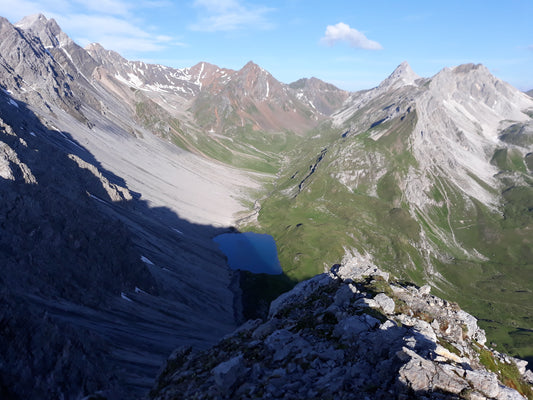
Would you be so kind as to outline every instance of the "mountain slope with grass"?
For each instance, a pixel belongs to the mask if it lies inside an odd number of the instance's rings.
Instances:
[[[350,253],[358,263],[375,265],[417,285],[430,284],[433,292],[473,313],[499,350],[526,358],[533,356],[532,263],[533,99],[494,77],[482,65],[466,65],[444,69],[432,78],[421,78],[404,62],[376,88],[351,94],[312,77],[284,85],[252,61],[237,71],[201,62],[184,70],[129,60],[95,43],[82,49],[51,19],[36,14],[14,24],[0,18],[0,182],[2,186],[0,214],[1,297],[0,396],[16,398],[76,398],[94,394],[112,399],[143,397],[162,362],[175,346],[189,345],[198,350],[207,348],[248,316],[264,316],[268,301],[300,280],[318,275]],[[211,238],[237,228],[271,233],[276,239],[284,274],[277,278],[241,274],[240,282]],[[304,324],[321,324],[307,315]]]
[[[419,283],[431,283],[443,296],[456,300],[479,317],[492,339],[523,357],[532,355],[532,307],[533,282],[532,203],[531,136],[533,103],[529,97],[493,76],[482,65],[466,65],[445,69],[430,79],[419,78],[405,62],[379,86],[371,90],[354,93],[332,119],[314,130],[310,139],[289,155],[290,160],[277,181],[266,193],[258,217],[259,229],[272,233],[277,240],[281,263],[289,276],[300,279],[320,273],[323,267],[338,260],[347,249],[352,249],[388,270]]]

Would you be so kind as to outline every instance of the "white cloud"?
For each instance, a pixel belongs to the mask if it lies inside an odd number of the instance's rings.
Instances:
[[[96,1],[92,0],[75,0],[75,2],[84,8],[89,12],[94,12],[103,13],[110,15],[129,16],[132,8],[134,8],[134,2],[127,2],[119,0],[100,0]]]
[[[165,0],[145,0],[134,2],[123,0],[103,0],[95,2],[94,0],[42,0],[38,2],[31,0],[0,0],[0,14],[8,18],[13,23],[17,22],[24,16],[37,13],[43,13],[46,17],[55,19],[61,27],[74,41],[83,46],[91,42],[97,42],[108,49],[116,51],[126,56],[136,55],[141,52],[162,50],[171,46],[185,46],[174,38],[157,31],[157,28],[146,28],[147,24],[143,20],[143,9],[158,7],[173,7],[171,3]]]
[[[155,51],[163,50],[167,47],[172,45],[173,38],[167,35],[155,34],[142,29],[142,24],[134,22],[135,20],[123,18],[119,16],[107,15],[87,14],[55,15],[50,16],[55,18],[64,31],[69,33],[73,39],[81,45],[85,45],[89,42],[98,42],[104,47],[118,52],[125,56],[129,56],[140,52]]]
[[[347,42],[351,47],[372,50],[380,50],[384,48],[378,42],[368,39],[364,34],[342,22],[335,25],[328,25],[326,29],[325,35],[320,41],[321,43],[329,46],[333,46],[338,42]]]
[[[209,12],[216,13],[221,13],[229,11],[227,10],[235,9],[241,7],[238,1],[234,0],[194,0],[194,6],[198,7],[202,7],[206,8]]]
[[[61,10],[63,6],[67,11],[69,7],[68,1],[49,1],[48,3],[42,4],[34,1],[22,0],[12,1],[14,0],[0,0],[0,15],[10,20],[10,22],[15,23],[22,19],[25,16],[35,14],[40,12],[46,14],[52,9]]]
[[[253,6],[247,5],[239,0],[195,0],[194,5],[200,12],[200,16],[198,21],[190,26],[192,30],[209,32],[224,31],[233,31],[248,28],[268,29],[273,26],[267,19],[266,15],[275,9],[262,6]]]

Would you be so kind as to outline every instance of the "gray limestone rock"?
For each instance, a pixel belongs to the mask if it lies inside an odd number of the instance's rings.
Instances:
[[[462,330],[468,331],[467,322],[473,332],[481,331],[471,316],[428,293],[423,294],[414,287],[378,293],[373,299],[365,298],[352,302],[353,286],[362,297],[376,288],[370,279],[353,280],[353,275],[340,282],[334,270],[331,274],[323,274],[281,298],[269,320],[257,327],[257,322],[250,322],[213,348],[195,358],[189,359],[182,373],[193,371],[199,383],[210,377],[204,366],[206,360],[212,360],[220,397],[224,399],[257,397],[295,399],[308,397],[350,399],[357,393],[358,398],[381,399],[397,398],[446,399],[518,399],[519,393],[502,385],[497,375],[484,369],[479,363],[477,349],[480,345],[469,337],[463,337]],[[199,384],[176,381],[175,386],[169,383],[168,388],[183,397],[205,393],[212,397],[215,393],[205,392]],[[403,300],[402,310],[411,314],[394,314],[395,299]],[[500,362],[517,362],[511,358],[495,353]],[[458,327],[462,334],[456,337],[454,329],[443,329],[453,324]]]
[[[374,326],[379,324],[379,321],[372,317],[366,314],[359,316],[355,316],[349,317],[339,322],[335,328],[333,332],[334,336],[346,341],[356,340],[359,335],[363,332],[367,331]]]
[[[276,318],[272,318],[257,327],[252,334],[252,337],[256,339],[262,339],[268,336],[272,333],[277,329],[278,329],[280,325],[280,321]]]
[[[274,317],[283,309],[292,305],[302,302],[312,293],[318,290],[322,287],[330,284],[331,280],[327,274],[321,274],[310,279],[299,283],[290,291],[283,294],[273,301],[270,306],[269,317]]]
[[[420,286],[419,293],[422,295],[427,295],[429,294],[431,290],[431,286],[429,285],[425,285],[421,287]]]
[[[414,391],[424,391],[431,387],[432,381],[436,373],[436,368],[431,361],[424,359],[413,352],[404,348],[403,353],[400,357],[403,361],[405,359],[410,360],[403,365],[399,371],[399,381]]]
[[[395,304],[394,300],[389,297],[385,294],[383,293],[379,293],[373,298],[386,314],[393,314],[395,309]]]
[[[495,398],[498,400],[524,400],[524,398],[520,393],[513,389],[500,384],[499,390],[500,388],[500,390],[498,394]]]
[[[481,371],[465,370],[465,379],[469,382],[472,387],[483,394],[489,398],[497,398],[500,391],[500,389],[496,374],[489,372],[485,371]]]
[[[227,361],[221,363],[215,367],[212,371],[214,378],[215,382],[222,392],[227,392],[237,381],[239,379],[249,371],[249,368],[245,368],[243,357],[241,354],[232,358]]]
[[[342,285],[336,293],[334,297],[334,304],[340,307],[342,306],[344,307],[354,300],[355,296],[355,294],[351,287],[348,285]]]

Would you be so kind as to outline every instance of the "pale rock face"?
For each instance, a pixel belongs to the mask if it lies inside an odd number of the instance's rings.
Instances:
[[[394,300],[389,297],[383,293],[379,293],[374,299],[386,314],[393,314],[395,309],[395,305]]]
[[[417,75],[406,61],[403,61],[393,72],[393,73],[378,86],[378,89],[383,90],[389,90],[398,88],[404,86],[417,86],[416,81],[420,79],[420,76]]]
[[[378,275],[382,277],[388,282],[389,274],[381,270],[373,263],[372,257],[369,253],[361,254],[356,250],[352,249],[347,251],[340,265],[334,267],[335,273],[343,279],[347,280],[350,279],[356,280],[361,278],[366,275]]]
[[[533,101],[529,97],[496,78],[483,66],[466,65],[450,69],[444,69],[431,79],[428,90],[416,98],[418,121],[412,135],[413,150],[421,169],[432,175],[442,175],[447,177],[468,196],[473,197],[493,209],[499,204],[496,196],[483,187],[469,175],[474,175],[491,187],[498,187],[498,182],[494,177],[498,171],[490,162],[493,153],[499,144],[498,135],[503,121],[512,121],[523,122],[530,118],[520,110],[525,110],[533,107]]]

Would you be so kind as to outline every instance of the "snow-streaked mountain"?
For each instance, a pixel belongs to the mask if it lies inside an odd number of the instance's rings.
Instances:
[[[250,190],[258,186],[254,176],[185,151],[148,131],[135,117],[135,93],[111,76],[89,53],[64,37],[55,24],[38,16],[14,26],[4,19],[0,19],[0,141],[1,263],[0,280],[2,284],[0,316],[9,337],[2,336],[0,396],[30,398],[79,398],[100,391],[110,398],[139,397],[150,388],[158,368],[174,347],[188,342],[201,349],[235,327],[239,317],[238,296],[224,257],[210,238],[232,226]]]
[[[483,65],[466,65],[445,69],[430,78],[420,78],[405,61],[376,88],[350,94],[313,77],[285,84],[251,61],[237,71],[202,62],[183,70],[127,59],[94,43],[83,49],[70,39],[52,19],[35,14],[14,25],[0,17],[0,180],[2,259],[0,320],[9,319],[13,342],[1,340],[0,395],[39,398],[40,391],[51,389],[53,397],[81,397],[101,390],[112,399],[138,395],[152,385],[151,376],[174,346],[186,343],[202,349],[234,328],[240,317],[240,293],[224,258],[210,239],[241,221],[253,221],[276,238],[285,272],[298,279],[321,272],[324,265],[335,264],[346,251],[361,254],[360,263],[374,263],[421,284],[429,282],[448,298],[464,301],[466,310],[475,311],[496,331],[505,331],[501,344],[518,350],[523,336],[530,333],[533,311],[530,307],[533,211],[533,99],[491,75]],[[24,349],[25,343],[44,350],[36,356],[26,349],[14,358],[13,349]],[[74,371],[60,386],[57,382],[69,370]],[[50,345],[46,345],[42,332],[50,332]],[[31,361],[31,374],[24,368]],[[29,384],[37,375],[38,385]]]

